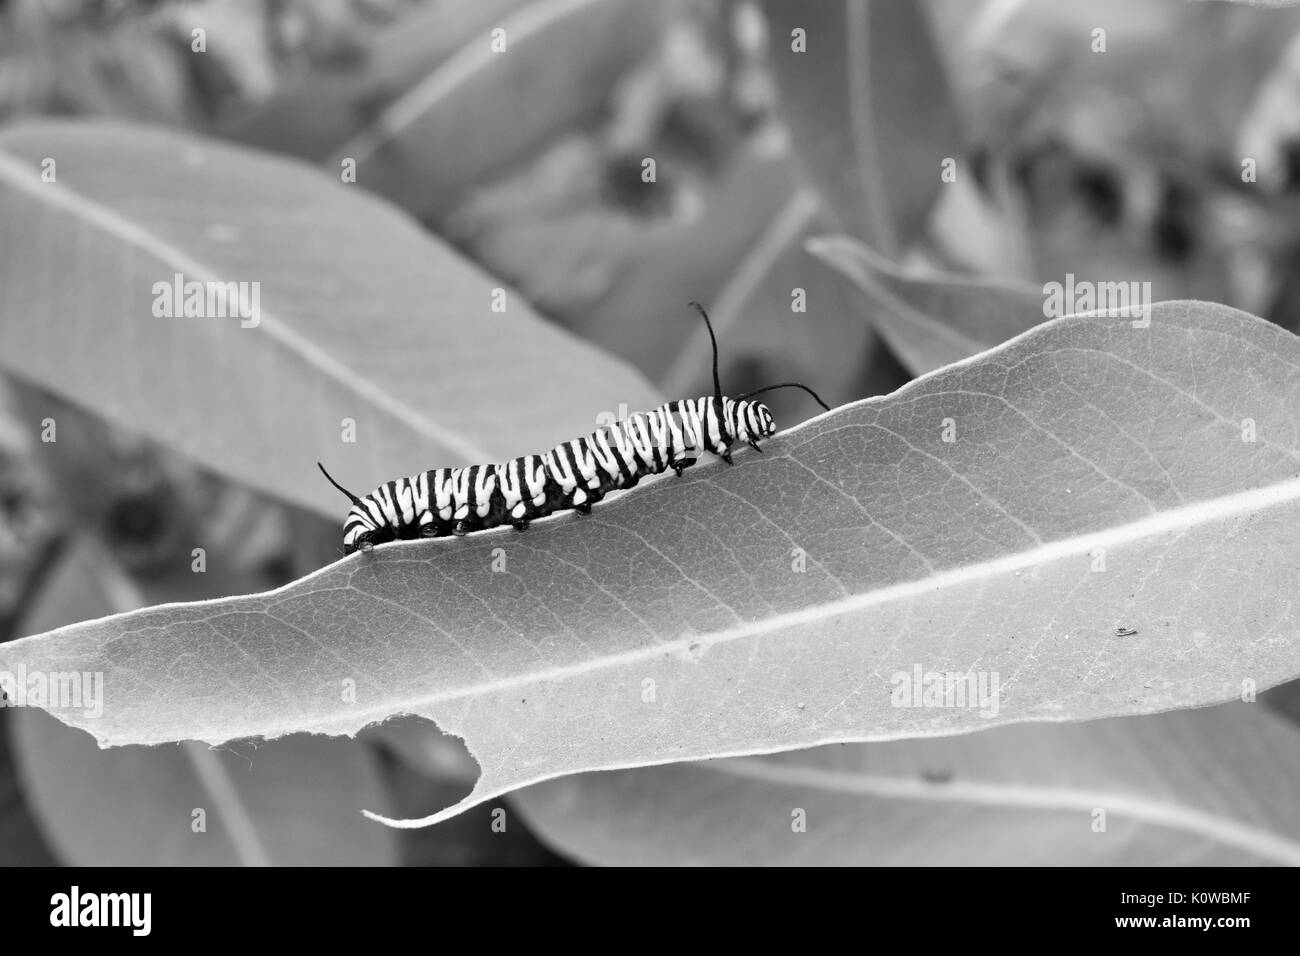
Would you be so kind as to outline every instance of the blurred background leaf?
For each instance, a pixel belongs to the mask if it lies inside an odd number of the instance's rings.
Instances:
[[[963,136],[942,60],[934,46],[924,6],[907,0],[836,0],[814,4],[794,4],[777,0],[765,0],[760,4],[770,27],[771,59],[795,153],[844,226],[886,256],[895,254],[921,231],[938,194],[942,161],[963,155]]]
[[[542,322],[519,300],[394,210],[301,164],[153,129],[111,125],[31,124],[0,132],[0,200],[18,213],[0,220],[0,244],[13,251],[0,260],[0,364],[16,375],[49,388],[117,423],[126,424],[247,485],[329,514],[343,514],[338,493],[312,472],[322,456],[341,482],[367,490],[388,477],[440,465],[466,464],[541,449],[591,429],[601,408],[653,406],[656,395],[632,370]],[[174,273],[188,280],[259,283],[261,312],[253,328],[239,318],[158,317],[155,283],[171,284]],[[57,156],[58,182],[41,183],[41,159]],[[504,296],[505,311],[493,310],[495,296]],[[550,372],[559,365],[574,370],[563,377]]]
[[[528,0],[443,0],[411,6],[399,16],[363,29],[354,21],[338,31],[346,40],[346,47],[338,39],[331,47],[332,55],[317,57],[296,75],[289,75],[269,96],[250,100],[226,112],[216,123],[213,131],[230,140],[316,162],[324,161],[342,144],[375,121],[381,111],[460,50],[486,35],[491,26],[528,5]],[[292,29],[298,34],[310,28],[311,7],[300,3]]]
[[[440,222],[463,191],[528,159],[539,145],[601,105],[610,83],[634,56],[645,50],[655,35],[663,6],[630,0],[536,0],[491,27],[499,34],[500,48],[494,48],[494,36],[485,30],[378,112],[371,123],[338,146],[326,164],[336,168],[343,159],[356,160],[358,179],[419,217],[433,223]]]
[[[1021,724],[966,736],[822,747],[783,754],[571,776],[521,790],[511,798],[545,841],[589,865],[1038,866],[1152,866],[1300,865],[1300,809],[1291,797],[1300,786],[1300,730],[1253,704],[1233,703],[1207,709],[1069,724]]]
[[[809,252],[834,269],[844,285],[842,294],[853,302],[855,312],[872,316],[874,326],[912,375],[920,375],[969,357],[1012,338],[1045,321],[1043,292],[1034,286],[1012,280],[904,271],[849,236],[816,238],[807,242]]]

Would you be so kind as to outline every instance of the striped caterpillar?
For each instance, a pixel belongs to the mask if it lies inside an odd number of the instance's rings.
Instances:
[[[318,461],[324,477],[353,503],[344,523],[344,552],[370,551],[374,545],[394,540],[465,534],[509,524],[523,532],[532,521],[559,511],[574,510],[585,516],[609,491],[634,487],[643,477],[673,469],[677,475],[696,462],[700,450],[708,451],[732,465],[731,449],[742,442],[761,452],[758,441],[776,433],[774,417],[763,403],[748,401],[752,396],[775,389],[795,386],[809,393],[823,408],[830,409],[808,386],[793,382],[767,386],[732,399],[723,396],[719,381],[717,342],[706,311],[697,303],[691,302],[706,322],[713,350],[714,396],[668,402],[647,413],[638,413],[581,438],[560,444],[545,454],[523,456],[506,463],[437,469],[387,482],[363,497],[357,497],[337,483]]]

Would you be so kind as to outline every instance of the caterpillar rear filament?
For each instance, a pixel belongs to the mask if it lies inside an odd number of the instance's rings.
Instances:
[[[522,532],[534,520],[566,509],[585,514],[610,491],[634,487],[643,477],[672,469],[679,475],[695,462],[703,449],[732,464],[731,449],[742,442],[761,452],[758,442],[777,432],[774,419],[766,405],[749,400],[752,396],[778,388],[797,387],[809,393],[823,408],[830,409],[808,386],[793,382],[767,386],[732,399],[722,396],[719,378],[717,344],[707,313],[698,303],[691,303],[704,319],[713,346],[713,396],[668,402],[647,413],[638,413],[581,438],[563,443],[543,454],[524,456],[505,463],[436,469],[387,482],[361,498],[341,487],[318,462],[323,475],[353,503],[344,523],[344,552],[349,553],[393,540],[465,534],[509,524]]]

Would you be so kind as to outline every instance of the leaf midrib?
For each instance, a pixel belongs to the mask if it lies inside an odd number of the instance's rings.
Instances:
[[[879,605],[1010,573],[1070,557],[1089,554],[1098,548],[1112,549],[1133,541],[1254,513],[1300,500],[1300,477],[1259,488],[1178,507],[1104,530],[1050,542],[1028,550],[941,572],[929,577],[876,588],[833,601],[780,614],[723,631],[691,635],[580,661],[398,701],[387,700],[373,707],[349,710],[349,719],[374,720],[406,708],[415,712],[437,705],[579,676],[609,668],[638,664],[674,653],[701,655],[713,646],[815,623]],[[397,542],[383,548],[421,548],[423,542]],[[331,570],[333,564],[287,587],[295,587]],[[337,714],[320,720],[320,724],[337,724]],[[192,609],[209,601],[170,606]],[[365,556],[353,555],[340,561],[363,562]],[[168,604],[152,610],[166,610]]]

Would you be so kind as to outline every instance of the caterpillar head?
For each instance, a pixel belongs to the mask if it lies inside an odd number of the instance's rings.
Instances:
[[[318,466],[329,482],[352,502],[353,506],[349,511],[344,523],[344,555],[350,554],[358,550],[367,550],[374,545],[394,540],[396,536],[394,530],[384,521],[374,516],[383,514],[371,498],[369,507],[366,500],[359,498],[339,485],[318,461]]]
[[[731,409],[731,399],[724,399],[720,380],[717,342],[711,322],[704,308],[697,302],[690,302],[692,306],[699,312],[707,328],[712,348],[712,373],[714,388],[714,402],[723,410],[728,422],[737,433],[735,437],[743,441],[752,441],[775,434],[777,427],[769,409],[762,403],[746,401],[754,395],[776,389],[795,387],[803,390],[813,397],[826,411],[830,411],[829,406],[808,386],[795,382],[789,382],[765,386],[740,395]]]
[[[357,550],[367,550],[374,545],[394,540],[395,536],[392,529],[386,523],[380,527],[363,504],[359,502],[350,509],[344,523],[344,554],[350,554]]]
[[[804,390],[829,412],[829,407],[818,395],[805,385],[791,382],[767,386],[745,393],[738,398],[736,404],[736,421],[738,432],[748,430],[748,435],[742,433],[738,437],[742,440],[771,437],[778,430],[773,416],[767,406],[761,402],[749,401],[753,395],[776,389],[793,387]]]
[[[737,427],[737,438],[741,441],[745,441],[768,438],[778,430],[773,415],[764,403],[744,400],[739,400],[736,404],[735,422]]]

